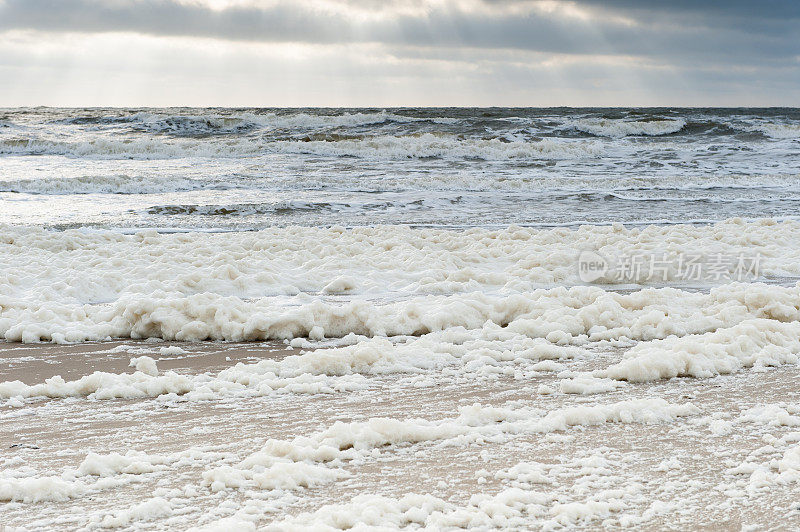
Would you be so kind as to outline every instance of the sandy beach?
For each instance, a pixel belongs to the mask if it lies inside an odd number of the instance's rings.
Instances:
[[[179,396],[138,399],[40,399],[17,406],[5,405],[0,412],[0,459],[5,470],[23,474],[33,466],[39,476],[63,480],[16,491],[3,507],[4,525],[31,528],[86,528],[136,525],[151,528],[202,526],[266,527],[371,525],[377,522],[475,524],[502,526],[535,522],[544,527],[579,526],[584,528],[634,526],[640,529],[777,530],[799,526],[797,470],[784,468],[785,454],[800,438],[792,427],[800,425],[796,367],[771,368],[706,379],[683,379],[624,385],[617,390],[588,395],[561,392],[564,374],[590,371],[619,362],[623,349],[591,346],[577,356],[535,370],[530,367],[468,380],[455,374],[369,375],[358,390],[318,394],[291,392],[249,397],[240,393],[207,400],[186,400]],[[300,352],[280,344],[164,343],[123,341],[60,346],[1,344],[2,381],[23,380],[32,385],[59,374],[69,381],[94,372],[125,373],[131,357],[152,356],[161,372],[197,375],[266,359],[276,361]],[[348,424],[342,434],[362,435],[350,449],[343,440],[334,460],[312,459],[313,471],[260,479],[261,487],[231,475],[230,471],[272,471],[268,466],[242,466],[271,439],[290,442],[331,429],[337,423]],[[658,418],[637,418],[635,402],[656,400],[672,405],[694,405]],[[620,417],[589,415],[587,409],[627,402],[631,414]],[[553,412],[569,412],[564,426],[526,423]],[[47,501],[32,519],[30,500]],[[449,421],[452,433],[430,430]],[[484,414],[464,415],[477,403]],[[174,346],[185,352],[161,355]]]

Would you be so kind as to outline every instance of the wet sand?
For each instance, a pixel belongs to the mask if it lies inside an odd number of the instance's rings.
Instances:
[[[791,432],[790,427],[734,423],[730,432],[720,437],[709,430],[709,418],[731,419],[757,404],[798,403],[797,367],[785,367],[761,372],[748,371],[710,379],[680,379],[637,385],[598,395],[537,394],[538,385],[556,383],[557,375],[545,372],[522,380],[509,378],[414,387],[403,382],[403,375],[371,376],[365,390],[338,394],[286,394],[192,402],[161,402],[155,399],[95,401],[82,398],[35,401],[22,408],[0,407],[0,459],[6,468],[34,467],[40,474],[56,474],[78,466],[88,453],[124,453],[130,450],[162,455],[197,448],[220,453],[215,459],[177,466],[144,475],[123,475],[119,486],[65,502],[0,503],[4,524],[53,529],[93,528],[96,520],[160,493],[196,486],[196,495],[181,513],[132,524],[133,529],[183,529],[234,513],[233,509],[250,508],[258,525],[333,503],[344,503],[364,492],[397,498],[409,493],[426,493],[463,506],[477,493],[492,494],[510,486],[498,473],[520,462],[533,461],[557,469],[551,484],[527,486],[562,500],[586,499],[613,488],[637,493],[625,504],[641,513],[655,501],[679,504],[637,527],[641,529],[682,529],[739,530],[745,525],[774,530],[800,527],[799,484],[791,483],[731,498],[723,488],[742,479],[728,474],[733,465],[756,457],[767,461],[775,454],[763,451],[765,436]],[[526,403],[545,410],[656,396],[677,403],[692,401],[703,413],[667,424],[610,423],[543,434],[510,434],[501,441],[445,446],[428,443],[403,443],[382,448],[375,457],[345,464],[349,479],[288,493],[231,490],[213,494],[201,480],[205,469],[233,463],[258,450],[268,438],[285,439],[316,433],[337,421],[362,421],[374,417],[443,419],[454,415],[460,407],[476,403],[497,406]],[[281,344],[173,344],[124,341],[63,346],[3,344],[0,350],[0,381],[19,380],[33,383],[58,374],[69,380],[95,371],[126,372],[131,353],[108,351],[125,344],[133,349],[151,349],[160,369],[197,374],[267,358],[278,359],[298,352]],[[572,370],[608,365],[621,356],[621,350],[605,349],[567,363]],[[606,462],[596,472],[586,471],[579,461],[598,455]],[[158,356],[159,348],[179,345],[186,354]],[[604,522],[596,519],[570,525],[592,529]],[[677,466],[659,471],[659,463],[675,458]]]
[[[201,373],[219,370],[239,362],[252,363],[265,358],[278,359],[291,354],[298,354],[300,350],[292,348],[280,342],[248,343],[234,343],[212,342],[186,344],[179,342],[152,342],[126,339],[126,340],[59,345],[55,344],[25,344],[0,342],[0,381],[19,380],[28,384],[39,382],[58,374],[69,380],[97,371],[119,373],[130,371],[129,364],[131,357],[130,351],[113,351],[129,345],[132,350],[144,350],[155,356],[160,369],[182,372]],[[159,349],[174,346],[185,349],[190,346],[185,354],[158,355]]]

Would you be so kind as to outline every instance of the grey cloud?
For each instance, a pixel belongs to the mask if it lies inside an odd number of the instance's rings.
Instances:
[[[390,45],[413,45],[419,47],[464,47],[523,50],[570,54],[610,54],[652,57],[665,62],[696,63],[707,61],[735,64],[758,64],[764,66],[797,66],[800,44],[796,29],[800,3],[787,1],[746,2],[694,1],[658,2],[626,0],[580,0],[577,5],[591,10],[596,17],[588,21],[532,10],[517,12],[502,9],[513,5],[524,7],[526,2],[510,0],[485,0],[486,9],[469,10],[454,3],[430,10],[424,15],[395,14],[383,5],[384,18],[362,22],[346,16],[320,12],[300,2],[282,3],[268,7],[236,7],[217,11],[195,4],[181,4],[165,0],[117,0],[104,2],[88,0],[6,0],[0,4],[0,30],[23,29],[57,32],[96,32],[125,31],[164,36],[191,36],[263,42],[350,43],[374,42]],[[612,17],[618,14],[639,22],[632,27]]]

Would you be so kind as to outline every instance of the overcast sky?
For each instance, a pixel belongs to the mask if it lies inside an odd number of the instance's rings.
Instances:
[[[671,0],[579,0],[570,2],[535,0],[0,0],[0,106],[37,105],[87,106],[194,105],[247,106],[409,106],[431,105],[526,106],[626,106],[641,105],[800,106],[800,0]]]

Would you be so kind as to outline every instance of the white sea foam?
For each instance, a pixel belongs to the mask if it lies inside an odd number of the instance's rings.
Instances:
[[[769,316],[797,319],[797,311],[792,302],[799,296],[800,288],[785,288],[762,285],[733,284],[701,294],[672,289],[647,289],[627,296],[590,287],[558,288],[508,296],[490,296],[474,293],[450,296],[427,296],[383,305],[361,300],[338,304],[318,300],[299,305],[277,306],[270,298],[247,302],[237,298],[200,294],[188,296],[159,291],[146,295],[127,295],[111,305],[81,305],[58,303],[25,303],[6,299],[1,303],[0,334],[8,340],[31,342],[44,341],[71,342],[112,338],[162,338],[166,340],[238,340],[281,339],[308,336],[342,337],[350,333],[373,336],[417,335],[453,327],[477,328],[489,320],[513,331],[559,343],[627,337],[648,340],[674,334],[704,333],[726,324],[732,325],[749,318]]]
[[[37,301],[88,303],[113,301],[126,294],[146,294],[158,291],[254,298],[273,295],[331,291],[331,283],[347,275],[350,293],[385,295],[389,293],[448,293],[485,289],[523,291],[550,284],[574,284],[579,282],[576,260],[581,249],[592,249],[601,254],[682,253],[761,253],[763,273],[771,275],[799,274],[800,246],[793,237],[800,228],[800,222],[775,223],[769,220],[746,222],[736,219],[712,225],[694,226],[685,225],[626,228],[621,225],[547,229],[510,227],[502,230],[473,229],[466,231],[409,228],[400,226],[361,227],[348,230],[339,227],[325,228],[291,227],[232,234],[160,234],[150,230],[129,236],[113,232],[51,231],[9,226],[1,228],[0,284],[4,285],[3,295]],[[401,272],[393,268],[399,261],[405,265]]]
[[[800,185],[800,178],[795,174],[708,176],[701,181],[694,175],[652,176],[637,176],[634,181],[626,177],[605,176],[601,179],[595,176],[585,178],[553,175],[544,177],[511,179],[505,174],[446,173],[439,175],[424,174],[418,175],[386,175],[379,183],[368,177],[350,176],[346,177],[326,176],[331,179],[328,186],[368,189],[378,192],[405,190],[486,191],[577,193],[585,194],[602,193],[628,201],[671,201],[675,203],[687,200],[709,202],[716,201],[722,203],[731,200],[726,196],[720,196],[719,189],[729,189],[740,192],[735,201],[767,201],[763,195],[748,197],[748,190],[779,187],[791,192]],[[266,186],[265,181],[245,180],[238,176],[210,179],[175,176],[150,176],[107,173],[99,175],[51,176],[0,180],[0,192],[15,192],[46,195],[101,194],[152,194],[186,192],[202,190],[257,189]],[[306,176],[293,176],[282,184],[289,188],[320,186],[320,175],[314,174]],[[115,164],[112,160],[102,164]]]
[[[544,493],[532,492],[512,488],[500,492],[496,496],[470,500],[469,504],[462,507],[431,495],[409,494],[396,498],[364,494],[356,496],[348,503],[326,505],[312,512],[307,512],[277,521],[266,527],[271,531],[298,530],[334,530],[343,528],[364,529],[376,527],[402,528],[411,526],[441,529],[476,528],[480,529],[524,527],[527,523],[524,517],[542,515],[544,506],[553,499]]]
[[[232,340],[304,337],[340,337],[352,333],[375,336],[421,334],[456,326],[479,328],[488,320],[529,335],[555,341],[559,333],[567,340],[587,334],[594,337],[652,339],[668,334],[700,333],[750,318],[792,315],[798,288],[736,284],[699,295],[670,289],[644,291],[627,296],[591,287],[536,289],[555,284],[579,284],[577,257],[580,249],[613,250],[621,254],[673,252],[761,253],[763,273],[775,275],[800,274],[800,246],[793,245],[798,223],[730,221],[710,226],[649,227],[643,230],[617,226],[546,230],[524,229],[452,231],[392,227],[315,229],[296,227],[238,234],[159,234],[152,232],[129,235],[107,232],[54,232],[17,227],[3,227],[0,260],[0,336],[17,341],[77,341],[115,337],[155,337],[184,340],[211,338]],[[347,294],[345,301],[327,300],[330,294]],[[661,277],[640,282],[662,283]],[[613,309],[613,313],[599,311],[604,306]],[[588,318],[597,309],[600,316]]]
[[[797,363],[800,311],[797,307],[800,289],[762,285],[734,284],[713,289],[707,294],[669,289],[650,289],[625,295],[588,287],[562,288],[494,298],[471,294],[379,306],[328,308],[329,314],[321,313],[325,306],[280,312],[270,322],[261,310],[246,307],[204,310],[205,323],[199,323],[197,316],[159,311],[160,329],[122,329],[117,333],[183,339],[215,338],[220,339],[269,338],[315,334],[317,327],[337,337],[355,329],[370,334],[404,335],[438,331],[394,342],[381,338],[351,338],[344,346],[323,348],[279,359],[237,364],[214,375],[180,375],[170,371],[160,374],[154,359],[144,355],[131,360],[135,373],[116,374],[96,372],[71,382],[55,376],[40,384],[28,385],[18,381],[0,383],[0,398],[18,401],[24,398],[86,396],[96,399],[157,397],[163,395],[184,395],[186,400],[207,400],[232,395],[250,396],[277,393],[327,393],[364,388],[363,374],[417,373],[448,368],[449,376],[468,375],[472,381],[515,373],[515,368],[560,370],[542,366],[541,361],[566,360],[586,354],[570,345],[607,340],[633,339],[643,341],[627,353],[623,361],[599,372],[596,379],[587,374],[570,375],[559,383],[562,393],[601,394],[623,386],[606,378],[645,381],[678,376],[708,377],[746,367]],[[75,340],[125,323],[124,316],[109,323],[61,323],[62,330],[52,338]],[[22,340],[40,339],[23,336],[33,331],[47,340],[44,324],[11,330],[7,335],[22,334]],[[153,317],[137,312],[138,318],[153,328]],[[233,316],[259,316],[245,321],[231,322]]]
[[[16,501],[28,503],[51,502],[65,501],[69,499],[78,497],[85,492],[85,488],[72,482],[67,481],[55,476],[46,477],[18,478],[0,478],[0,502],[7,501]]]
[[[57,398],[85,396],[94,399],[124,398],[128,399],[156,397],[167,394],[184,394],[194,389],[194,384],[190,378],[169,371],[162,375],[152,375],[139,371],[130,374],[115,374],[104,372],[96,372],[73,381],[66,381],[60,376],[51,377],[43,383],[30,386],[18,381],[13,381],[0,383],[0,397],[5,398],[17,397],[22,398],[44,397]]]
[[[99,522],[99,526],[103,528],[118,528],[135,523],[142,523],[167,516],[172,515],[173,511],[172,507],[169,501],[161,497],[154,497],[142,502],[138,503],[124,509],[116,510],[104,516]]]
[[[641,343],[630,350],[623,361],[601,372],[609,377],[637,382],[642,382],[679,376],[706,377],[735,372],[744,367],[760,366],[775,366],[788,363],[797,363],[800,350],[800,316],[790,311],[792,315],[784,317],[781,311],[774,319],[761,319],[747,320],[730,327],[726,327],[701,335],[691,335],[680,338],[673,337],[653,342]],[[789,322],[778,321],[783,319],[793,320]],[[776,301],[776,308],[781,305]]]
[[[42,383],[28,385],[20,381],[0,382],[0,398],[17,402],[24,399],[83,397],[93,400],[126,399],[139,399],[164,397],[186,401],[206,401],[230,396],[249,397],[284,393],[307,394],[337,393],[364,388],[364,378],[360,375],[353,375],[346,378],[329,378],[324,365],[302,372],[293,367],[292,357],[280,362],[266,361],[256,364],[238,364],[215,375],[184,375],[170,371],[159,373],[156,363],[147,356],[131,359],[131,365],[136,366],[136,371],[129,373],[96,372],[68,382],[59,375],[47,379]],[[127,464],[129,460],[121,462],[112,457],[115,463]],[[329,370],[332,376],[337,374],[333,370]]]
[[[544,412],[528,408],[499,408],[475,404],[461,408],[457,417],[434,421],[419,419],[371,418],[367,421],[346,423],[339,421],[322,431],[308,436],[299,436],[291,440],[268,439],[260,450],[248,456],[239,464],[208,473],[206,483],[219,482],[221,487],[243,487],[253,477],[252,470],[259,470],[288,462],[304,463],[331,463],[335,465],[372,454],[372,450],[391,445],[442,441],[467,443],[481,437],[558,432],[579,426],[584,427],[612,423],[663,423],[699,413],[699,409],[690,403],[674,404],[661,399],[641,399],[586,406],[571,407]]]
[[[59,177],[51,177],[31,179],[0,180],[0,192],[16,192],[34,194],[61,195],[101,193],[99,194],[143,194],[188,191],[212,188],[228,188],[234,185],[222,186],[217,184],[186,178],[163,178],[121,175],[91,175],[93,176]]]

